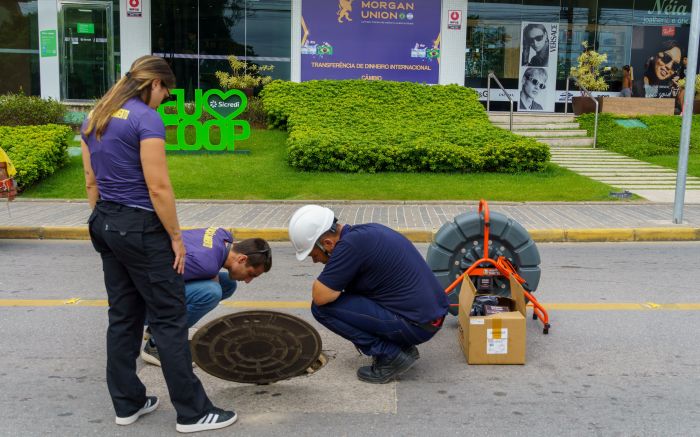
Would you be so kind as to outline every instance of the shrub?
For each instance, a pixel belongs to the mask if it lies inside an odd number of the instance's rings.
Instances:
[[[69,126],[48,124],[40,126],[28,126],[6,127],[0,126],[0,146],[6,151],[17,170],[16,180],[20,190],[52,174],[68,161],[67,145],[74,134]]]
[[[347,81],[314,81],[298,83],[276,81],[266,86],[261,95],[269,126],[288,129],[288,162],[294,167],[304,170],[360,172],[400,171],[465,172],[486,171],[501,172],[540,171],[544,169],[549,158],[549,147],[529,138],[520,137],[492,125],[474,90],[455,85],[432,86],[403,82]]]
[[[227,58],[231,69],[231,73],[223,71],[218,71],[214,73],[223,89],[250,89],[266,85],[272,81],[271,77],[261,73],[272,71],[274,67],[270,65],[264,65],[260,66],[254,63],[240,60],[235,56],[232,55]]]
[[[600,54],[594,50],[588,47],[587,40],[582,43],[584,50],[577,59],[578,63],[576,67],[571,66],[570,75],[576,79],[578,83],[589,91],[606,91],[608,86],[601,74],[601,65],[607,61],[607,54]]]
[[[62,123],[66,112],[65,106],[59,102],[52,99],[44,100],[35,96],[28,96],[21,94],[8,94],[4,95],[0,95],[0,125],[8,126],[33,125],[40,125],[54,123]]]
[[[696,75],[695,86],[695,91],[696,95],[700,93],[700,75]],[[681,88],[685,88],[686,80],[685,78],[683,79],[678,80],[678,86]]]
[[[682,118],[677,116],[643,116],[633,117],[645,123],[648,128],[626,128],[616,124],[615,119],[633,118],[603,113],[599,115],[598,138],[598,146],[630,157],[639,158],[650,156],[677,154],[679,150],[681,126]],[[700,116],[693,116],[690,147],[690,153],[700,153]],[[594,114],[585,114],[577,117],[581,127],[587,129],[589,135],[593,135]]]

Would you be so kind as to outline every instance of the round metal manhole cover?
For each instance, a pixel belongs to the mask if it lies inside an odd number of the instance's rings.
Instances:
[[[194,361],[204,371],[218,378],[243,383],[266,384],[313,372],[325,358],[321,354],[322,343],[319,334],[310,324],[299,318],[283,313],[271,311],[244,311],[223,316],[208,323],[197,331],[190,342]]]

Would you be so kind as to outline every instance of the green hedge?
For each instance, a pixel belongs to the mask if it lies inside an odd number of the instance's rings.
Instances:
[[[70,127],[63,125],[50,125],[34,126],[0,127],[0,145],[7,153],[17,170],[16,179],[20,190],[52,174],[69,160],[67,150],[69,141],[74,135]]]
[[[540,171],[544,169],[550,156],[548,146],[529,138],[520,137],[493,126],[473,90],[455,85],[433,86],[402,82],[348,80],[344,81],[314,81],[299,83],[276,81],[266,86],[261,93],[269,126],[288,129],[288,162],[294,167],[304,170],[360,172],[398,171],[403,172],[476,172],[480,171],[501,172]]]
[[[682,117],[678,116],[646,116],[630,117],[604,113],[599,115],[597,146],[603,148],[635,158],[673,154],[677,154],[679,150]],[[691,133],[690,153],[700,153],[700,116],[694,115]],[[594,114],[585,114],[577,117],[581,127],[587,130],[589,135],[593,136],[594,124]],[[638,119],[643,122],[648,128],[626,128],[616,123],[615,119],[628,119],[630,118]]]
[[[4,95],[0,95],[0,125],[7,126],[18,126],[41,125],[55,123],[62,123],[66,114],[66,107],[59,102],[52,99],[44,100],[35,96],[28,96],[21,94],[8,94]]]

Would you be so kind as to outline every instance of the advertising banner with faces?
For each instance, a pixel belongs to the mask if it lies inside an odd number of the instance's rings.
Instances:
[[[549,112],[554,112],[554,106],[556,99],[556,85],[559,29],[559,23],[546,23],[522,22],[519,78],[518,111]]]
[[[680,99],[682,93],[679,81],[685,78],[688,61],[689,28],[682,26],[633,26],[631,55],[632,97],[663,98],[673,98]],[[683,103],[677,100],[679,106]]]

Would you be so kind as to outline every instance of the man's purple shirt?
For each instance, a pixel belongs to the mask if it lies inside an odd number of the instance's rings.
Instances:
[[[195,229],[183,231],[183,240],[186,250],[186,255],[185,270],[183,276],[184,281],[207,279],[211,279],[218,275],[228,256],[229,251],[227,250],[226,243],[233,243],[233,237],[231,233],[222,228],[217,228],[211,227],[209,228]]]

